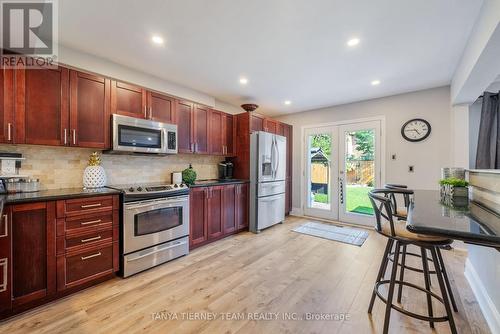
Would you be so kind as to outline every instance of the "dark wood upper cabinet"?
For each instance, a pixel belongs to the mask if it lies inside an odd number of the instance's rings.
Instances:
[[[194,152],[201,154],[209,154],[209,120],[210,108],[200,105],[195,105],[193,113],[193,124]]]
[[[49,297],[56,293],[56,215],[55,202],[40,202],[36,203],[14,205],[10,209],[12,232],[12,299],[14,308],[22,305]]]
[[[208,188],[203,187],[190,188],[190,248],[208,241],[207,221],[208,215],[207,210]]]
[[[227,185],[223,187],[222,193],[223,197],[222,209],[223,221],[223,230],[224,234],[233,232],[237,229],[236,222],[236,212],[235,208],[236,194],[236,185],[232,184],[231,185]]]
[[[124,83],[119,81],[111,80],[111,113],[138,118],[148,118],[147,101],[147,92],[144,88]]]
[[[264,121],[264,131],[275,134],[279,133],[278,132],[278,121],[272,119],[266,118]]]
[[[223,113],[215,110],[211,110],[209,118],[210,140],[210,154],[217,155],[223,155],[225,152],[225,148],[223,126]]]
[[[4,313],[9,312],[12,307],[12,300],[11,296],[12,290],[12,269],[11,238],[11,233],[12,229],[11,222],[11,207],[4,207],[3,213],[0,219],[0,317]]]
[[[233,115],[223,114],[223,122],[224,144],[225,148],[223,153],[228,156],[234,156],[236,153],[235,146],[236,135],[235,120]]]
[[[110,147],[110,136],[109,132],[110,126],[110,97],[111,83],[109,79],[93,75],[71,70],[70,75],[70,127],[71,131],[70,136],[70,145],[74,146],[105,149]]]
[[[15,138],[16,143],[51,145],[67,145],[69,142],[69,114],[68,110],[69,106],[68,102],[69,92],[69,69],[62,67],[55,69],[18,69],[15,71],[16,91],[15,115],[16,115]]]
[[[285,130],[286,132],[285,128],[288,126],[286,124],[279,122],[278,123],[277,130],[276,134],[283,136],[285,136]]]
[[[245,184],[240,184],[236,185],[235,211],[236,227],[239,230],[247,230],[249,225],[249,187],[248,183],[243,183]]]
[[[1,84],[0,93],[0,143],[13,143],[13,134],[14,110],[13,106],[14,100],[14,79],[13,77],[14,73],[12,69],[5,69],[0,67],[0,86]]]
[[[254,114],[250,113],[250,132],[260,131],[264,131],[264,118],[259,115]]]
[[[147,95],[148,105],[148,118],[160,122],[168,123],[172,124],[176,122],[175,111],[176,107],[174,98],[154,92],[148,91]]]
[[[193,130],[193,103],[186,101],[177,101],[176,114],[176,120],[178,135],[178,153],[193,153],[194,149]]]
[[[222,212],[223,200],[223,192],[224,186],[213,186],[208,188],[207,214],[208,222],[207,220],[208,232],[208,239],[212,239],[217,238],[222,236],[224,232],[223,223],[223,216]]]

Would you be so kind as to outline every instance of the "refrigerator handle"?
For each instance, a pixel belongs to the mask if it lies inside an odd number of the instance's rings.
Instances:
[[[280,151],[276,137],[275,136],[276,146],[275,144],[276,148],[276,157],[277,155],[276,169],[275,173],[276,175],[280,166]]]

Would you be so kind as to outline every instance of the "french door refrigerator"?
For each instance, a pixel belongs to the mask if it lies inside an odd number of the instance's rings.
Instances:
[[[258,233],[263,229],[284,221],[285,217],[285,198],[286,158],[286,138],[282,136],[260,131],[251,134],[250,157],[250,179],[251,183],[250,192],[250,232]]]

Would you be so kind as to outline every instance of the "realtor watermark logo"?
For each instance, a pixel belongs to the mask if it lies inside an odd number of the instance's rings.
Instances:
[[[1,24],[2,31],[0,35],[1,39],[0,50],[1,48],[1,65],[8,68],[24,67],[29,68],[44,68],[57,66],[56,62],[58,47],[58,23],[57,25],[58,11],[57,0],[37,0],[25,1],[1,0],[0,5],[1,11],[0,15],[2,23]]]

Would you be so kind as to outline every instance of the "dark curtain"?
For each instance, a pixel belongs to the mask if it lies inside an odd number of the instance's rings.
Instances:
[[[476,168],[481,169],[496,169],[500,168],[500,125],[499,94],[495,93],[485,92],[483,96],[478,141],[476,159]]]

